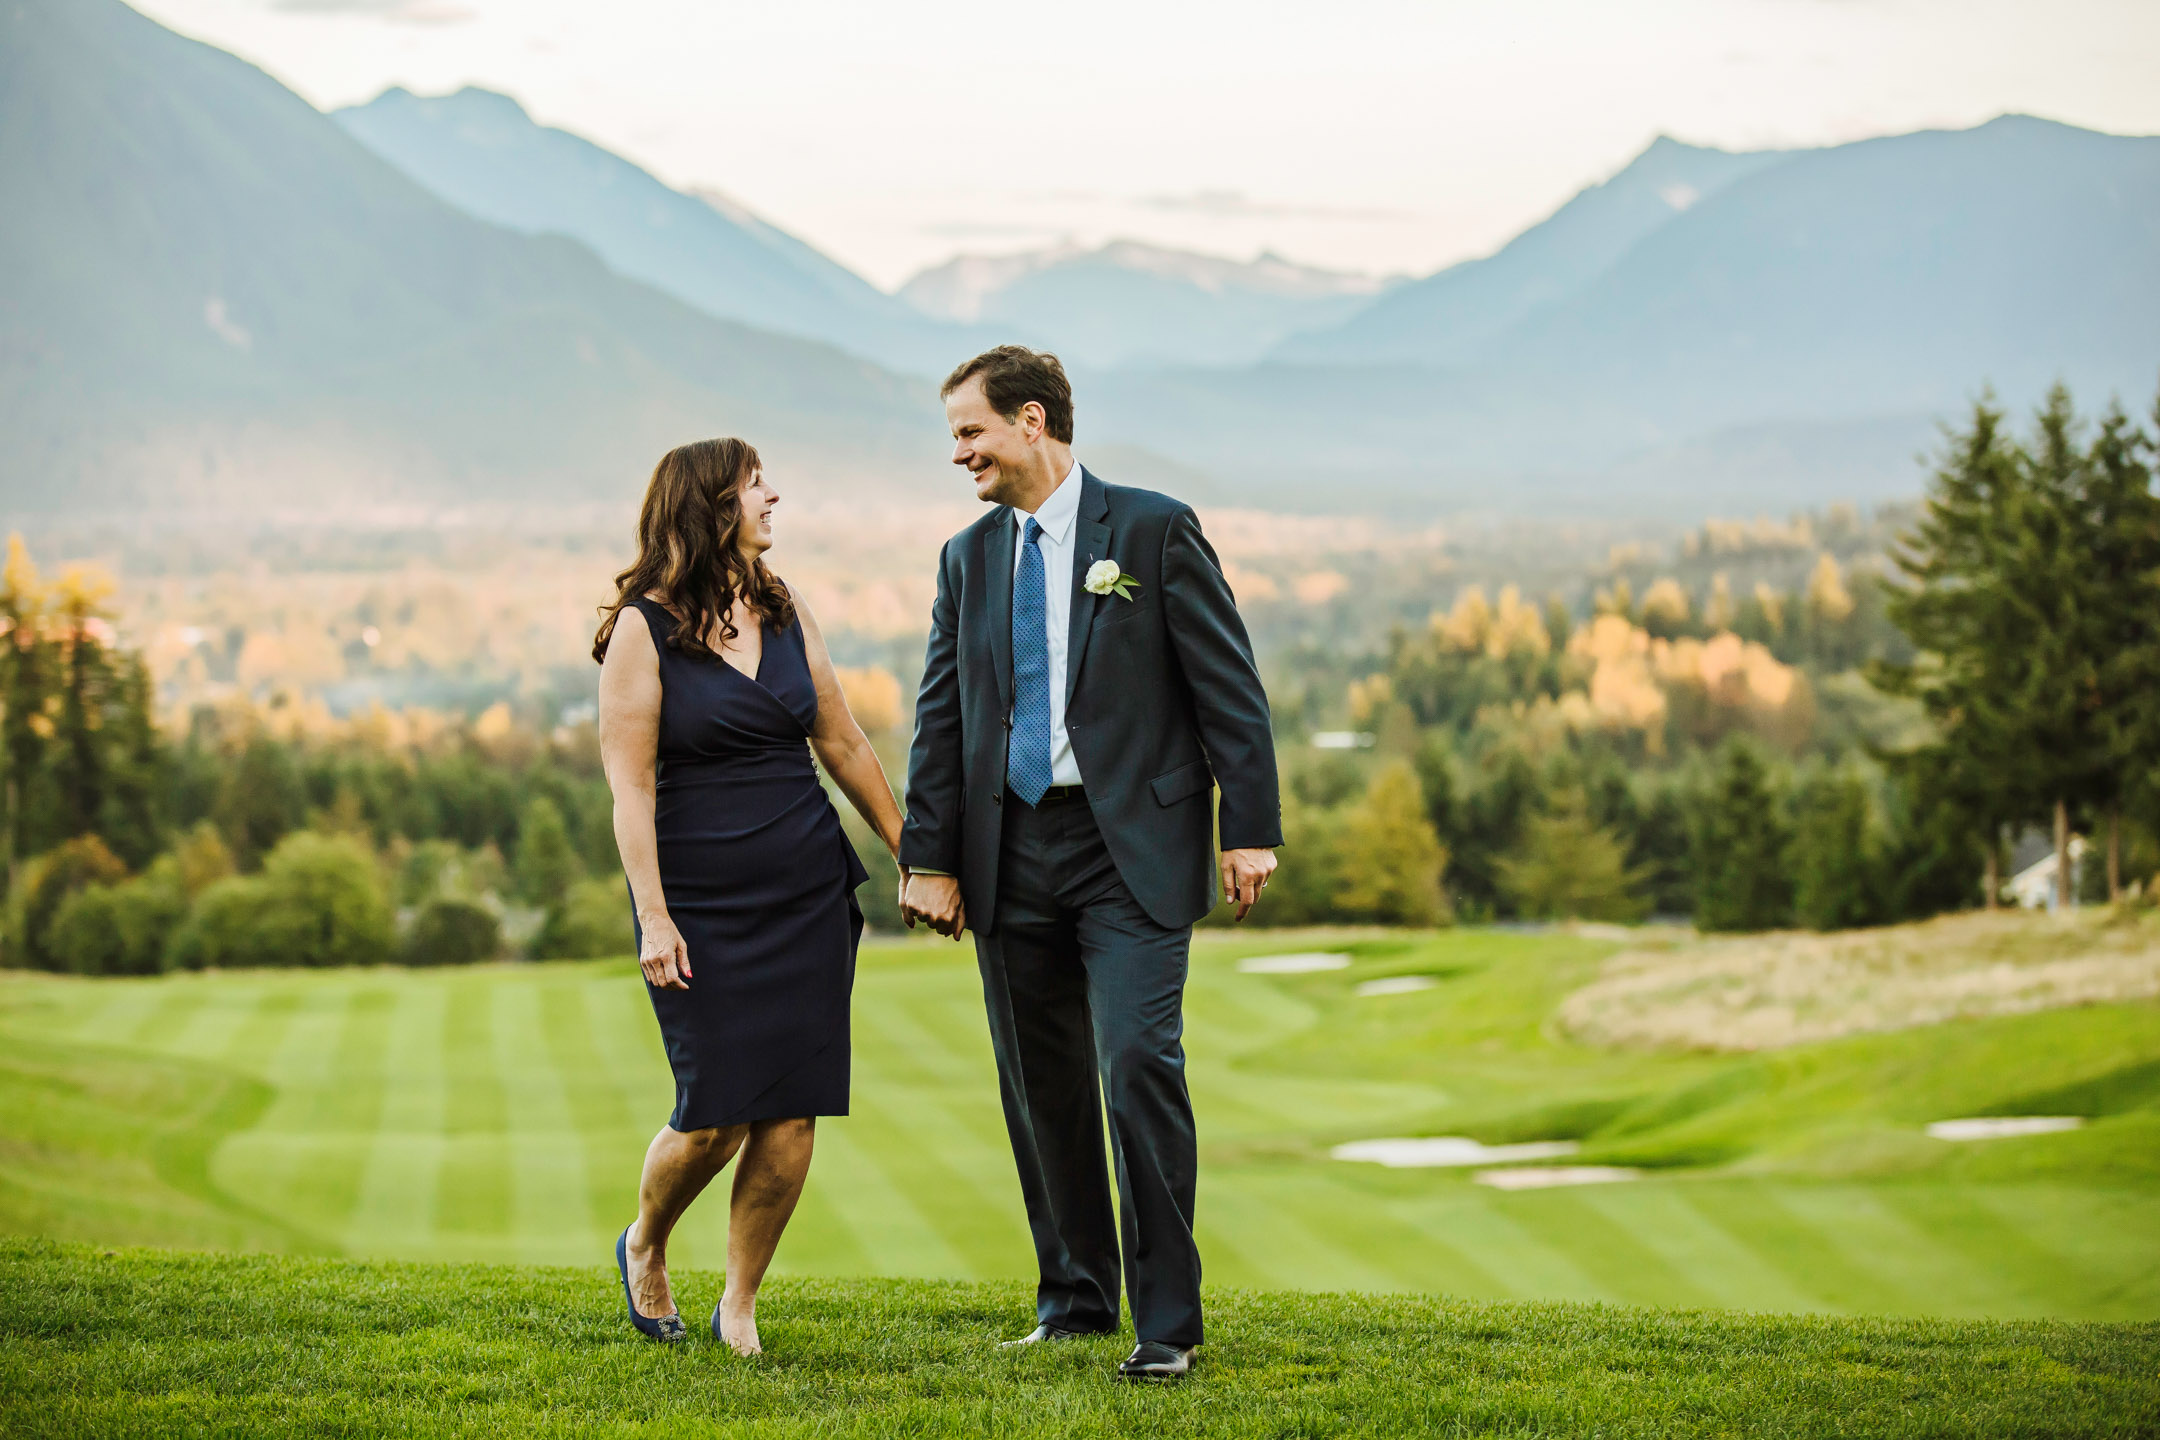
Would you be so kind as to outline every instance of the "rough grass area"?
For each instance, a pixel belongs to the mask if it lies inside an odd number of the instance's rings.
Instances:
[[[1598,980],[1567,998],[1558,1013],[1563,1030],[1585,1043],[1751,1051],[1978,1018],[2160,997],[2160,914],[2097,909],[2063,916],[2021,912],[1962,914],[1910,925],[1824,934],[1789,932],[1686,945],[1671,950],[1633,950],[1611,957]]]
[[[768,1354],[745,1362],[704,1337],[671,1351],[634,1337],[623,1320],[611,1272],[228,1257],[0,1241],[0,1432],[12,1436],[563,1434],[1186,1436],[1598,1435],[1603,1436],[2142,1436],[2160,1430],[2160,1325],[1860,1320],[1323,1294],[1213,1293],[1210,1342],[1194,1377],[1180,1386],[1133,1388],[1110,1378],[1128,1340],[1095,1340],[1008,1354],[994,1347],[1029,1323],[1029,1293],[1016,1284],[798,1279],[771,1282],[760,1309]],[[686,1302],[712,1300],[718,1277],[694,1273],[680,1286]]]

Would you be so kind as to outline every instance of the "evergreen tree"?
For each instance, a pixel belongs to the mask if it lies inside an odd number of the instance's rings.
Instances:
[[[2021,701],[2025,653],[2032,649],[2035,618],[2019,590],[2029,582],[2029,566],[2021,562],[2019,533],[2033,509],[2025,488],[2029,468],[2004,426],[2002,412],[1985,399],[1976,403],[1969,428],[1950,432],[1920,520],[1902,539],[1893,561],[1908,583],[1888,596],[1885,610],[1921,653],[1911,663],[1870,666],[1871,678],[1884,690],[1916,697],[1937,728],[1937,740],[1895,762],[1930,781],[1924,792],[1954,802],[1972,830],[1971,852],[1987,871],[1982,894],[1992,908],[1999,889],[2003,829],[2035,816],[2044,802],[2030,758],[2031,726]]]
[[[1448,856],[1431,824],[1414,769],[1408,761],[1395,761],[1379,768],[1361,802],[1344,816],[1340,836],[1341,869],[1336,904],[1353,917],[1391,924],[1432,925],[1447,919],[1439,882]]]
[[[1570,788],[1552,793],[1543,811],[1527,819],[1519,847],[1498,861],[1499,882],[1520,916],[1533,919],[1636,921],[1648,912],[1648,902],[1640,893],[1644,876],[1628,866],[1625,846],[1613,831],[1599,825],[1589,812],[1583,792]]]
[[[2124,800],[2144,784],[2160,760],[2160,499],[2153,494],[2152,438],[2138,428],[2117,408],[2109,409],[2085,458],[2080,616],[2082,648],[2091,660],[2093,722],[2101,752],[2085,796],[2105,820],[2104,890],[2111,903],[2122,899],[2122,828]]]
[[[548,910],[564,902],[572,885],[582,877],[582,869],[560,808],[546,796],[537,796],[528,802],[521,817],[513,867],[518,894],[528,903]]]
[[[1793,843],[1794,907],[1796,923],[1817,930],[1843,929],[1873,923],[1879,918],[1876,845],[1869,820],[1869,797],[1865,782],[1849,768],[1813,776],[1796,796]]]
[[[1703,931],[1748,931],[1775,928],[1791,922],[1793,890],[1789,868],[1790,839],[1766,763],[1754,745],[1736,735],[1723,744],[1711,790],[1698,803],[1694,833],[1694,864],[1696,879],[1695,923]]]
[[[4,833],[9,889],[17,885],[19,866],[35,852],[32,822],[34,792],[43,770],[51,721],[46,709],[52,646],[44,626],[45,592],[21,535],[10,535],[5,567],[0,573],[0,693],[0,748],[5,762]]]

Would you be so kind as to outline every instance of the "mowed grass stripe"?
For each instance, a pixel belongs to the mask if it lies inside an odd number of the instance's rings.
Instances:
[[[1976,1257],[1940,1240],[1883,1202],[1877,1186],[1829,1184],[1780,1186],[1772,1192],[1773,1201],[1812,1226],[1859,1263],[1872,1266],[1880,1276],[1885,1298],[1883,1309],[1966,1317],[1986,1317],[2002,1294],[1984,1256]]]
[[[608,1226],[608,1217],[635,1214],[639,1173],[650,1136],[641,1136],[627,1124],[621,1096],[595,1042],[588,1003],[588,987],[574,977],[544,979],[535,983],[546,1046],[582,1151],[587,1217],[595,1233]]]
[[[386,1056],[396,993],[379,981],[351,989],[329,1074],[316,1086],[308,1116],[308,1131],[319,1139],[312,1164],[289,1187],[296,1206],[323,1233],[340,1234],[349,1226],[381,1118],[386,1082]]]
[[[881,1116],[864,1117],[859,1081],[854,1102],[855,1116],[821,1125],[813,1169],[815,1182],[854,1239],[856,1250],[872,1259],[871,1273],[895,1276],[975,1278],[972,1265],[950,1246],[940,1228],[932,1224],[910,1195],[883,1166],[880,1155],[863,1140],[885,1123]],[[806,1266],[809,1258],[797,1252],[789,1263]]]
[[[954,1144],[950,1122],[940,1123],[945,1107],[927,1092],[858,1084],[851,1100],[852,1121],[847,1133],[855,1151],[871,1160],[893,1193],[921,1197],[926,1203],[917,1212],[939,1239],[941,1251],[954,1257],[960,1268],[952,1271],[912,1270],[898,1273],[949,1274],[961,1278],[991,1278],[1012,1273],[1016,1258],[1033,1253],[1013,1218],[1019,1203],[1015,1176],[1008,1194],[1000,1195],[989,1155],[979,1146]]]
[[[1708,1180],[1690,1185],[1686,1191],[1693,1209],[1783,1276],[1785,1286],[1804,1288],[1825,1308],[1853,1313],[1884,1312],[1897,1308],[1899,1291],[1834,1237],[1781,1202],[1782,1183],[1762,1180]]]
[[[219,1147],[212,1162],[212,1177],[226,1191],[330,1241],[338,1228],[308,1208],[301,1188],[321,1149],[334,1141],[316,1128],[316,1096],[333,1082],[332,1071],[353,986],[351,976],[311,977],[299,987],[299,1003],[285,1015],[276,1040],[266,1048],[255,1074],[272,1089],[273,1100],[256,1125],[229,1138]],[[187,984],[215,984],[216,977],[188,977]]]
[[[261,990],[250,1012],[230,1029],[223,1053],[216,1058],[225,1066],[251,1076],[264,1077],[273,1067],[275,1059],[281,1051],[294,1018],[301,1010],[307,992],[301,985],[288,982]]]
[[[505,1080],[515,1255],[528,1263],[576,1263],[589,1255],[598,1226],[591,1206],[584,1148],[574,1128],[564,1079],[547,1047],[540,1010],[538,982],[519,975],[499,986],[494,1032],[497,1064]]]
[[[345,1247],[352,1253],[422,1258],[438,1256],[434,1210],[444,1138],[445,1082],[443,1063],[445,985],[433,977],[401,984],[390,1018],[381,1109],[352,1216],[344,1232]]]
[[[1675,1273],[1683,1276],[1720,1308],[1791,1311],[1820,1309],[1823,1301],[1753,1249],[1710,1221],[1692,1202],[1690,1185],[1652,1180],[1644,1183],[1591,1186],[1578,1191],[1581,1201],[1660,1256]]]
[[[495,1049],[495,1002],[504,978],[489,970],[473,970],[446,979],[442,1063],[446,1087],[444,1114],[445,1149],[439,1164],[434,1211],[438,1235],[452,1253],[472,1258],[474,1242],[506,1238],[511,1232],[511,1180],[508,1169],[508,1109]]]
[[[1982,1203],[1971,1187],[1915,1183],[1883,1185],[1875,1189],[1885,1206],[1967,1258],[1969,1268],[1987,1274],[1993,1294],[1987,1301],[1989,1316],[2038,1317],[2049,1313],[2049,1301],[2068,1287],[2089,1295],[2103,1287],[2102,1278],[2087,1271],[2081,1260],[2038,1241],[2033,1229],[2046,1230],[2067,1221],[2068,1216],[2049,1217],[2055,1224],[2036,1227],[2008,1223],[1998,1212]]]
[[[137,1017],[131,1029],[115,1032],[105,1043],[124,1044],[166,1053],[172,1039],[199,1008],[205,1004],[216,981],[190,975],[163,987],[155,987],[156,1002]]]
[[[1311,1229],[1331,1237],[1338,1248],[1386,1279],[1383,1283],[1362,1287],[1377,1290],[1415,1290],[1452,1294],[1501,1295],[1507,1293],[1494,1276],[1445,1233],[1445,1225],[1433,1223],[1429,1205],[1422,1212],[1395,1207],[1372,1194],[1367,1177],[1313,1167],[1285,1172],[1277,1183],[1285,1204]]]
[[[917,1057],[940,1048],[939,1039],[907,1006],[894,1005],[876,1008],[857,1023],[856,1052],[861,1071],[853,1089],[887,1112],[904,1107],[905,1116],[893,1116],[931,1148],[966,1185],[975,1204],[992,1211],[1019,1216],[1020,1197],[995,1071],[985,1036],[971,1063],[941,1066],[916,1083],[893,1079],[895,1057]],[[1003,1240],[1027,1247],[1024,1221],[999,1228],[1012,1231]]]
[[[1563,1189],[1500,1195],[1494,1203],[1508,1209],[1525,1229],[1538,1235],[1550,1248],[1568,1254],[1583,1271],[1596,1277],[1603,1287],[1627,1303],[1692,1308],[1715,1305],[1714,1297],[1608,1213],[1583,1191]]]
[[[2060,1185],[2027,1183],[1969,1187],[1965,1192],[2013,1225],[2040,1240],[2094,1279],[2094,1289],[2079,1297],[2079,1313],[2106,1320],[2148,1320],[2160,1312],[2160,1195],[2127,1189],[2103,1190]]]
[[[1511,1208],[1499,1203],[1500,1197],[1462,1184],[1450,1184],[1428,1201],[1424,1210],[1464,1253],[1505,1289],[1498,1293],[1507,1298],[1613,1301],[1619,1298],[1597,1275],[1582,1266],[1570,1251],[1548,1243],[1542,1226],[1525,1225]]]
[[[260,972],[232,982],[205,988],[204,1000],[163,1038],[160,1048],[167,1054],[189,1059],[219,1061],[229,1052],[234,1036],[254,1014],[267,989]]]
[[[1353,1248],[1336,1242],[1343,1234],[1338,1216],[1330,1216],[1326,1204],[1307,1204],[1295,1177],[1282,1172],[1248,1173],[1234,1186],[1203,1184],[1196,1200],[1195,1228],[1211,1283],[1268,1288],[1326,1288],[1377,1291],[1399,1288],[1389,1270],[1373,1265]],[[1227,1241],[1227,1254],[1211,1253]]]
[[[612,1092],[618,1125],[648,1140],[665,1121],[672,1107],[673,1084],[645,987],[635,971],[621,975],[612,968],[581,967],[577,990],[600,1071],[593,1079]]]

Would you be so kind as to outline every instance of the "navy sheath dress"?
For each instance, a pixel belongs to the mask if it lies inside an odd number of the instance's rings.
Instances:
[[[760,1120],[847,1114],[850,1076],[850,1002],[862,917],[853,895],[865,872],[817,775],[807,741],[819,708],[799,620],[781,632],[767,628],[758,674],[749,677],[720,659],[684,655],[667,644],[677,622],[662,605],[638,598],[655,640],[663,694],[658,739],[655,827],[661,881],[670,916],[684,939],[692,973],[687,991],[648,987],[677,1087],[670,1127],[683,1132]]]

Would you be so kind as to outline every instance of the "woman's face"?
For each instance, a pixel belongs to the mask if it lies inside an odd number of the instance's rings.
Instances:
[[[739,493],[741,520],[738,530],[738,548],[749,558],[754,560],[770,548],[773,542],[772,511],[780,497],[759,468],[752,472],[743,482]]]

